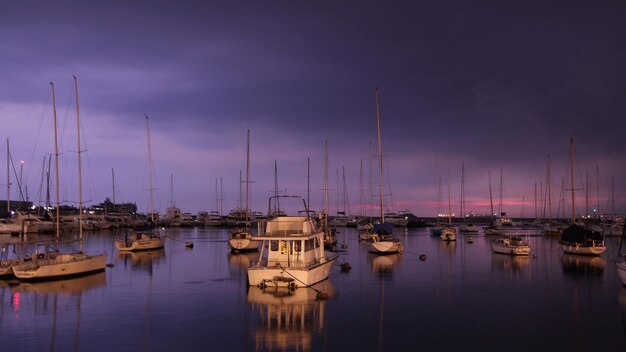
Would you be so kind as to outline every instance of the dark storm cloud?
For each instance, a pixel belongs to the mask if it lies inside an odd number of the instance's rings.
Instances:
[[[375,139],[374,86],[380,89],[384,148],[391,164],[396,160],[394,179],[408,188],[413,180],[432,179],[437,162],[458,172],[461,159],[479,170],[505,168],[533,173],[519,178],[531,184],[543,173],[548,153],[565,160],[570,136],[577,140],[577,149],[593,157],[590,165],[623,159],[625,147],[619,126],[626,109],[623,97],[626,90],[624,3],[612,1],[503,2],[499,1],[360,1],[321,2],[287,1],[129,1],[123,2],[29,1],[6,4],[0,16],[0,39],[4,48],[0,60],[0,101],[15,103],[42,103],[47,81],[78,73],[85,94],[82,105],[125,123],[148,112],[154,121],[154,130],[182,136],[179,143],[192,150],[210,146],[213,151],[223,140],[215,138],[184,138],[189,130],[233,136],[249,127],[257,138],[257,155],[265,161],[280,157],[279,146],[304,159],[323,149],[323,139],[331,141],[333,168],[345,165],[356,180],[360,158],[367,158],[368,143]],[[606,166],[607,173],[624,175],[623,166]],[[229,144],[226,156],[238,148]],[[295,147],[294,137],[302,144]]]

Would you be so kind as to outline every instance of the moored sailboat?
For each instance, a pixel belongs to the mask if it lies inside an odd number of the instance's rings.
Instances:
[[[376,102],[376,113],[377,129],[378,149],[379,169],[380,217],[380,223],[375,225],[371,231],[366,243],[368,251],[371,253],[385,254],[394,253],[402,253],[403,249],[403,246],[400,240],[394,237],[392,233],[392,224],[385,223],[383,186],[383,174],[382,151],[380,120],[379,97],[377,88],[375,92]]]
[[[70,276],[81,275],[105,270],[106,262],[106,253],[90,255],[83,252],[82,208],[82,190],[80,134],[80,117],[79,112],[77,79],[74,76],[76,99],[78,153],[79,206],[79,233],[80,251],[76,253],[64,253],[56,251],[50,252],[46,249],[45,253],[34,253],[30,260],[17,265],[13,265],[12,269],[15,276],[19,279],[27,280],[46,279],[55,279]],[[56,215],[55,219],[56,223],[56,245],[59,245],[60,220],[59,211],[59,181],[58,159],[57,130],[56,112],[54,94],[54,86],[51,81],[52,96],[53,100],[54,124],[55,158],[56,168]]]
[[[572,224],[562,231],[559,243],[563,245],[563,251],[570,254],[589,255],[599,255],[606,251],[606,248],[603,237],[601,233],[595,232],[584,226],[576,223],[574,175],[574,154],[573,137],[570,143],[571,184],[572,210]]]
[[[228,241],[228,248],[234,251],[251,251],[258,250],[261,242],[251,234],[249,200],[249,130],[247,131],[246,148],[246,165],[245,198],[244,221],[243,223],[237,223],[235,228],[231,229],[231,235]]]
[[[137,231],[130,235],[131,236],[125,235],[124,237],[116,239],[115,246],[119,251],[129,251],[152,250],[162,248],[165,246],[165,236],[160,235],[154,228],[156,222],[154,217],[155,213],[153,206],[153,195],[152,172],[151,149],[149,119],[146,114],[148,152],[149,174],[150,208],[151,229],[149,229],[142,231]]]

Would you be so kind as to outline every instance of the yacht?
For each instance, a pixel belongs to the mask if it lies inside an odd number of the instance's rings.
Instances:
[[[299,216],[280,216],[272,218],[265,222],[259,222],[258,238],[261,242],[260,252],[257,260],[253,262],[247,270],[249,285],[263,288],[268,286],[306,287],[327,279],[333,264],[339,255],[332,253],[326,254],[324,247],[324,233],[309,215]],[[272,196],[270,200],[270,206],[274,197],[301,199],[306,209],[308,209],[304,198],[296,196]]]

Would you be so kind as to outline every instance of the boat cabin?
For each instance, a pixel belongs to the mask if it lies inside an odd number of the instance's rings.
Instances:
[[[278,217],[266,222],[259,222],[259,233],[263,234],[257,238],[263,241],[260,251],[260,261],[262,266],[305,267],[318,264],[324,256],[323,232],[319,231],[310,218],[301,216],[293,217]]]

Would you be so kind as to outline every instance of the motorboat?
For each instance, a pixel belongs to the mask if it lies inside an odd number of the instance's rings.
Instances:
[[[324,231],[318,227],[312,218],[307,216],[280,216],[258,223],[258,238],[261,242],[260,251],[258,259],[252,262],[248,270],[248,285],[261,287],[274,286],[303,287],[310,286],[328,278],[332,266],[338,255],[334,253],[327,254],[324,249]],[[298,196],[274,196],[270,198],[270,206],[274,198],[294,198],[301,199],[307,209],[305,200]]]
[[[531,248],[527,240],[522,239],[520,236],[503,236],[495,239],[491,244],[492,250],[496,253],[514,255],[530,255]]]

